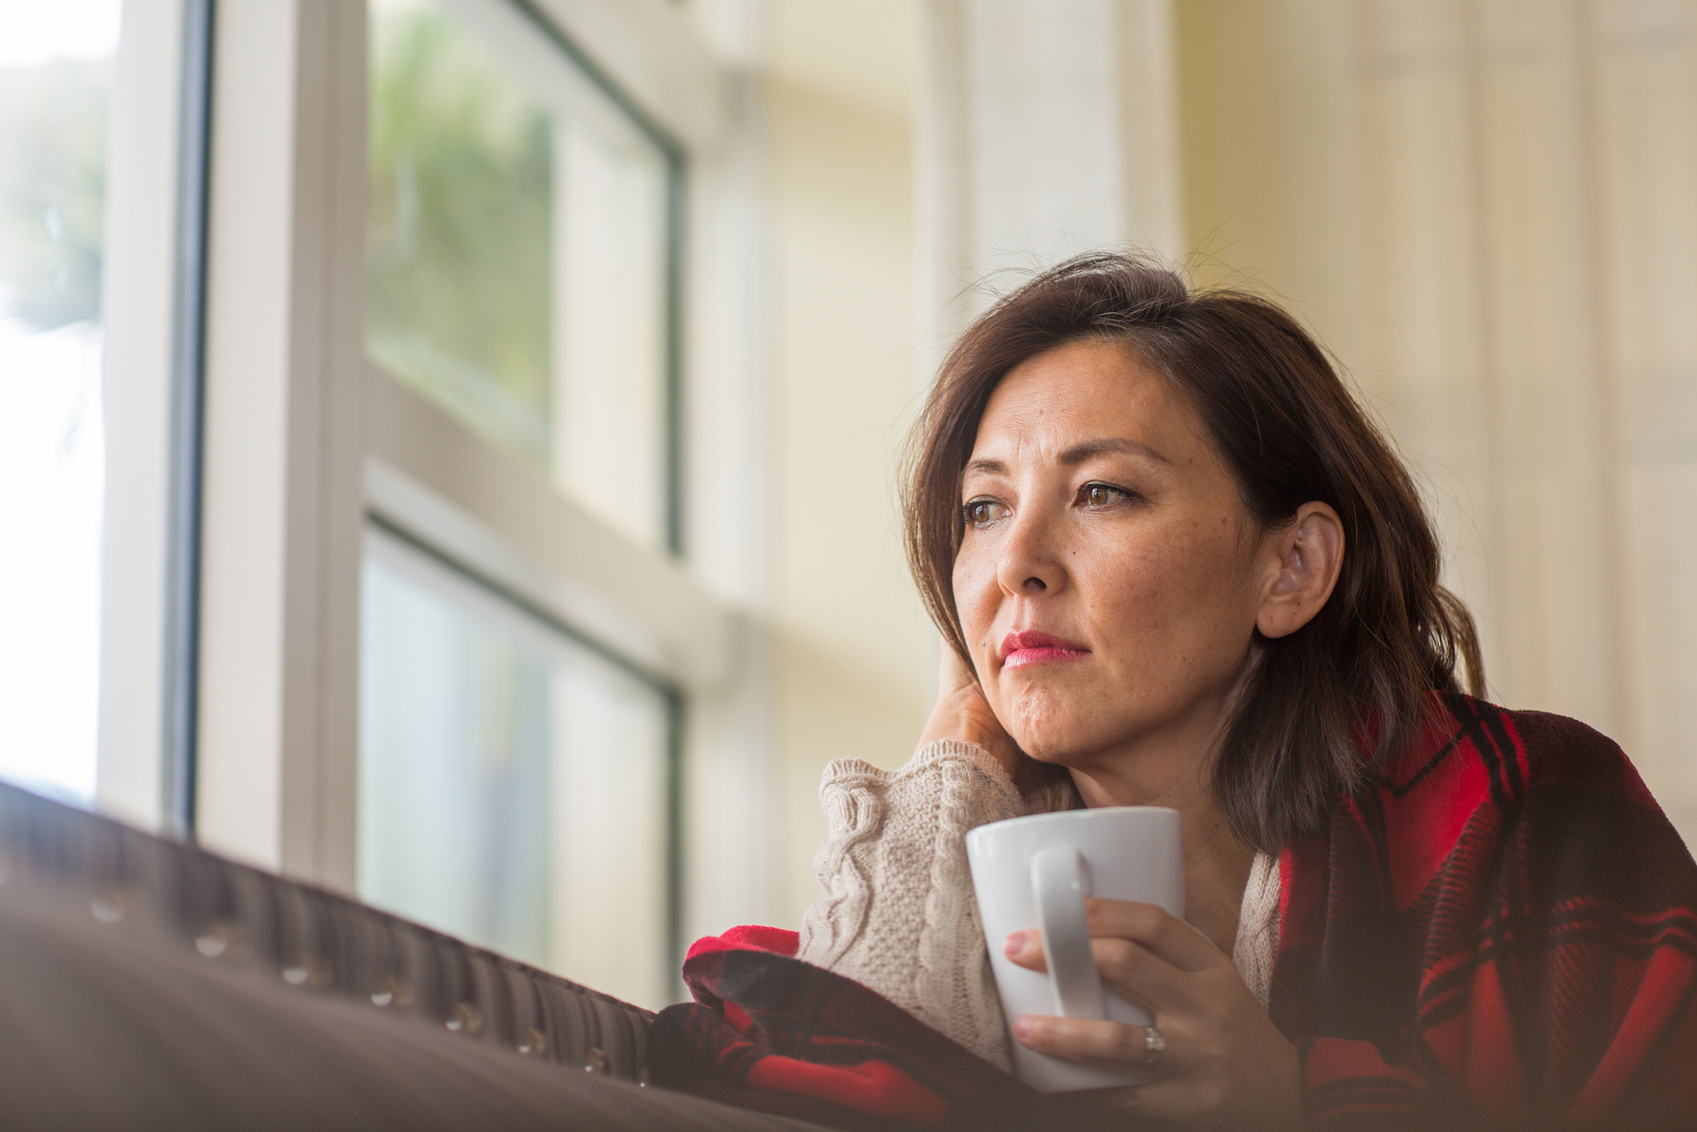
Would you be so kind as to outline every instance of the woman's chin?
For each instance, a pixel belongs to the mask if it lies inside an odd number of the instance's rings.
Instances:
[[[1088,770],[1106,761],[1111,762],[1122,755],[1128,738],[1127,731],[1103,725],[1112,721],[1096,716],[1081,718],[1065,714],[1051,714],[1041,718],[1017,717],[1007,729],[1022,751],[1036,760],[1069,769]]]
[[[1083,706],[1058,696],[1047,690],[1031,689],[1016,698],[1007,713],[996,713],[1021,750],[1037,760],[1069,767],[1113,738],[1101,727],[1102,720]]]
[[[1022,751],[1039,761],[1065,767],[1070,767],[1085,760],[1090,745],[1074,741],[1063,729],[1051,727],[1028,727],[1017,727],[1010,732]]]

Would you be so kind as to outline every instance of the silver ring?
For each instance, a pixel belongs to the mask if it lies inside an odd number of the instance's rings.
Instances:
[[[1160,1063],[1166,1049],[1166,1042],[1163,1036],[1151,1025],[1143,1026],[1144,1034],[1144,1048],[1142,1060],[1144,1066],[1152,1069]]]

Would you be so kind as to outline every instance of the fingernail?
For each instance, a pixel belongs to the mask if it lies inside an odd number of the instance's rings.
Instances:
[[[1029,930],[1021,930],[1010,934],[1004,942],[1004,951],[1008,958],[1018,960],[1028,948]]]
[[[1032,1026],[1028,1016],[1021,1015],[1017,1018],[1013,1025],[1013,1029],[1015,1037],[1022,1040],[1029,1036]]]

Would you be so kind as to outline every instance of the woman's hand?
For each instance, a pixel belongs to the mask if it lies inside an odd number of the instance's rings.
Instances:
[[[1017,786],[1021,786],[1023,777],[1021,763],[1026,758],[993,713],[973,673],[945,642],[940,662],[938,698],[919,743],[920,748],[938,740],[953,739],[973,743],[983,748],[997,760]]]
[[[1086,901],[1093,951],[1104,983],[1149,1010],[1166,1046],[1150,1084],[1114,1091],[1109,1102],[1140,1114],[1210,1128],[1299,1129],[1305,1126],[1299,1057],[1240,979],[1231,961],[1191,926],[1151,904],[1094,899]],[[1082,1062],[1143,1064],[1145,1029],[1115,1022],[1023,1015],[1014,1022],[1014,1036],[1021,1044],[1040,1053]],[[1011,934],[1005,952],[1014,963],[1033,970],[1047,971],[1038,931]]]

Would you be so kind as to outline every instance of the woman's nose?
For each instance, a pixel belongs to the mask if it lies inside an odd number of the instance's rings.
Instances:
[[[1010,596],[1032,596],[1057,590],[1064,584],[1065,573],[1053,543],[1051,525],[1045,516],[1028,512],[1016,515],[1009,529],[997,571],[998,583]]]

